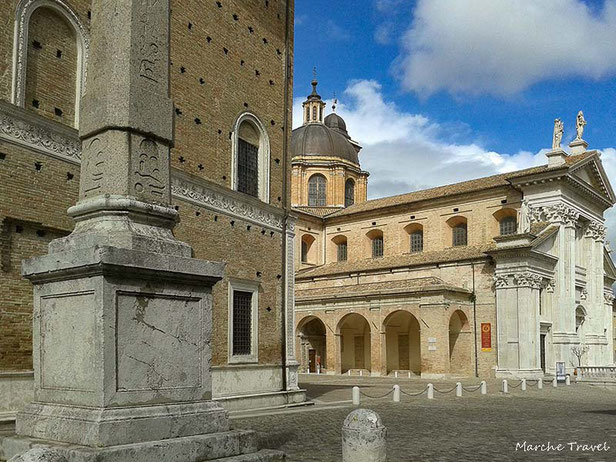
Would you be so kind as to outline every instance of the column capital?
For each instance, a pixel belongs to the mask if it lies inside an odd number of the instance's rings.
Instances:
[[[574,227],[579,218],[579,212],[572,208],[562,203],[558,203],[550,206],[545,206],[529,207],[529,214],[531,223],[542,222],[548,222],[558,224],[562,224],[568,227]]]
[[[592,239],[599,242],[604,242],[605,240],[607,228],[603,224],[598,221],[592,221],[586,226],[585,230],[584,237]]]

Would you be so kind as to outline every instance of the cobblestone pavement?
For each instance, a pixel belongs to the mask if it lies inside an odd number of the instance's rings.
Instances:
[[[616,461],[616,386],[605,387],[582,384],[552,388],[551,383],[545,383],[543,391],[529,385],[527,392],[522,392],[517,381],[510,381],[510,392],[507,396],[500,392],[501,381],[491,380],[488,384],[488,395],[466,392],[458,399],[453,393],[445,394],[435,393],[435,400],[428,400],[425,395],[410,397],[403,394],[401,403],[393,403],[391,394],[381,399],[362,398],[361,406],[377,411],[388,430],[387,448],[389,462],[416,461],[488,461],[547,460]],[[316,405],[273,414],[248,417],[234,416],[233,423],[235,428],[253,429],[259,432],[262,447],[281,449],[287,453],[289,461],[341,461],[341,424],[353,407],[350,401],[352,385],[358,385],[364,393],[374,396],[383,395],[396,383],[406,392],[419,392],[426,386],[427,380],[328,376],[303,376],[301,387],[306,389],[309,398],[318,401]],[[516,451],[516,442],[531,444],[564,444],[563,451]],[[591,445],[607,443],[608,451],[594,452],[570,450],[569,442]],[[455,380],[432,381],[437,389],[445,391],[454,387]],[[478,380],[462,380],[465,386],[478,385]]]

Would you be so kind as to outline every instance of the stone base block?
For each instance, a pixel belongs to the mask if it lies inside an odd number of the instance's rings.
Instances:
[[[208,401],[199,403],[193,403],[101,409],[38,403],[29,404],[18,416],[16,423],[16,431],[18,435],[39,439],[43,439],[94,447],[103,447],[160,440],[226,431],[229,429],[227,413],[219,403]]]
[[[199,462],[215,460],[230,461],[262,462],[271,461],[284,461],[284,453],[276,451],[257,451],[255,432],[249,431],[228,431],[219,433],[132,444],[114,446],[103,448],[96,448],[52,442],[45,440],[16,436],[5,437],[0,442],[0,459],[8,460],[16,455],[21,454],[34,447],[50,448],[62,455],[71,462],[147,462],[160,461]]]
[[[534,379],[543,378],[545,374],[542,369],[496,369],[496,378],[509,379]]]

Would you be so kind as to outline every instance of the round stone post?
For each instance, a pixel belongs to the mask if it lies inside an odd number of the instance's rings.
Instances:
[[[565,381],[565,385],[569,386],[570,384],[570,375],[566,375]]]
[[[538,389],[543,389],[543,382],[542,378],[539,378],[538,381]]]
[[[394,377],[397,378],[398,378],[398,371],[395,371],[394,373]]]
[[[521,389],[522,391],[526,391],[527,390],[527,386],[526,379],[522,379],[521,384]]]
[[[352,390],[352,400],[354,405],[359,405],[360,403],[360,391],[359,387],[355,386],[354,386]]]
[[[557,386],[557,379],[555,376],[554,379],[552,381],[552,385],[555,389]]]
[[[393,390],[393,401],[396,402],[400,402],[400,389],[399,385],[394,385]]]
[[[481,385],[480,392],[482,395],[486,395],[487,393],[487,385],[486,381],[481,381]]]
[[[432,383],[428,383],[427,388],[427,398],[430,399],[434,399],[434,387]]]
[[[384,427],[378,414],[371,410],[367,409],[356,409],[347,416],[344,422],[342,430],[342,462],[386,462],[386,427]]]
[[[457,382],[456,385],[456,397],[462,397],[462,386],[461,382]]]
[[[508,389],[508,383],[506,379],[503,379],[502,386],[502,392],[505,393],[505,394],[509,392]]]

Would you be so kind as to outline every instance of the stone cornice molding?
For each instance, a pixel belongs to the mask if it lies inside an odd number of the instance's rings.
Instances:
[[[552,223],[563,224],[568,227],[574,227],[579,219],[580,213],[574,209],[561,203],[560,203],[549,206],[541,206],[529,207],[529,215],[532,223],[541,222],[548,222]]]
[[[23,146],[73,163],[79,163],[81,156],[81,144],[76,130],[53,121],[49,121],[36,114],[10,104],[0,101],[0,138],[17,145]]]
[[[280,232],[283,232],[284,226],[283,212],[278,214],[268,210],[269,206],[265,204],[258,206],[247,201],[243,201],[238,198],[234,197],[234,194],[216,190],[205,183],[201,184],[196,181],[186,178],[180,171],[171,176],[171,190],[172,196],[189,201],[199,206],[207,208],[211,210],[243,220],[248,221],[260,226]]]

